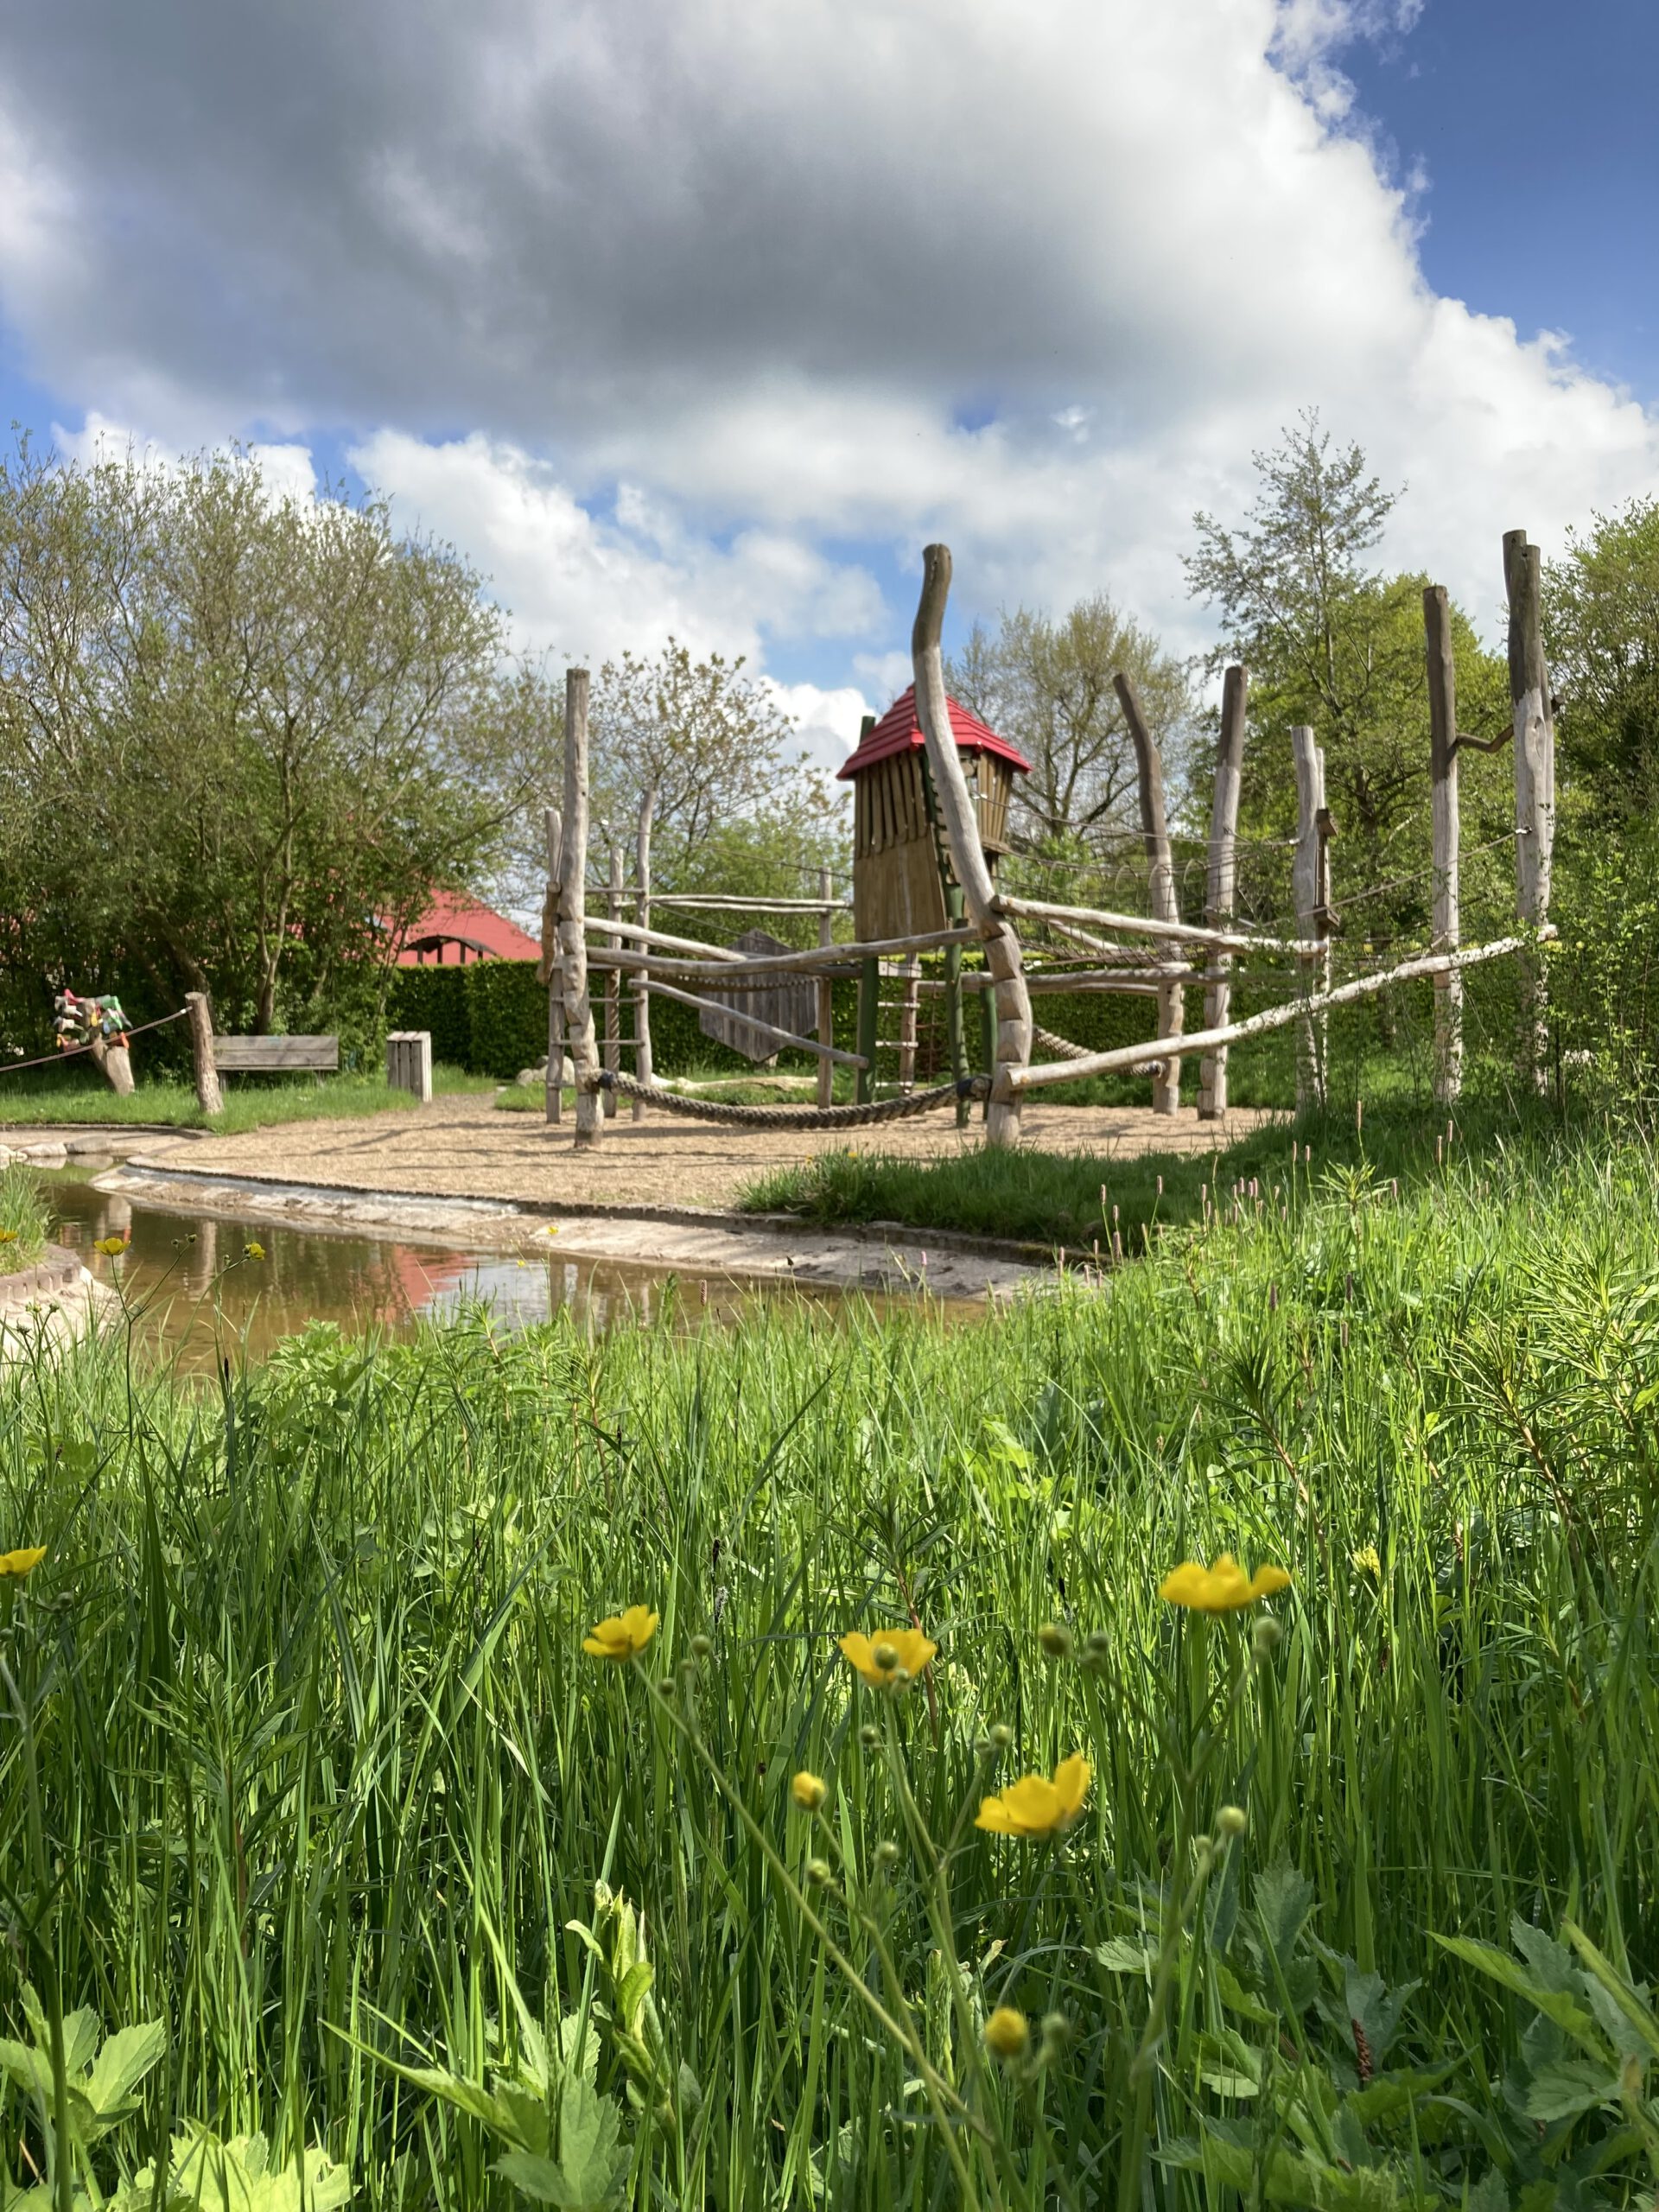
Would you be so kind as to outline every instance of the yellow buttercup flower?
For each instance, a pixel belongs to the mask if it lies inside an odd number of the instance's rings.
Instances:
[[[1379,1552],[1375,1545],[1368,1545],[1351,1550],[1351,1563],[1356,1570],[1380,1580],[1381,1563]]]
[[[887,1630],[874,1639],[860,1632],[851,1632],[841,1637],[838,1649],[867,1683],[878,1689],[899,1689],[921,1672],[936,1655],[938,1647],[915,1627]]]
[[[244,1244],[244,1257],[247,1260],[256,1262],[263,1262],[266,1256],[265,1249],[262,1244],[256,1240],[251,1240]]]
[[[1089,1763],[1080,1753],[1061,1760],[1050,1780],[1036,1773],[1026,1777],[997,1795],[982,1799],[975,1826],[993,1834],[1040,1839],[1065,1832],[1078,1816],[1092,1777]]]
[[[0,1555],[0,1577],[26,1577],[46,1557],[46,1548],[41,1546],[16,1549]]]
[[[130,1239],[124,1236],[112,1236],[94,1241],[92,1249],[98,1253],[107,1257],[120,1256],[127,1249]]]
[[[592,1656],[614,1661],[626,1661],[644,1650],[653,1637],[660,1621],[658,1613],[641,1605],[633,1605],[620,1615],[607,1618],[596,1624],[582,1643],[584,1651]]]
[[[1223,1554],[1209,1568],[1190,1560],[1175,1567],[1160,1583],[1159,1594],[1171,1604],[1215,1615],[1240,1610],[1290,1586],[1292,1578],[1282,1567],[1262,1566],[1248,1579],[1231,1554]]]
[[[1007,2062],[1013,2062],[1023,2055],[1029,2044],[1029,2024],[1024,2014],[1014,2007],[998,2006],[988,2015],[982,2031],[984,2043],[993,2055]]]
[[[823,1805],[827,1794],[827,1786],[822,1779],[806,1770],[795,1773],[791,1784],[791,1794],[796,1806],[808,1813],[815,1812]]]
[[[0,1227],[0,1243],[7,1243],[19,1240],[20,1232],[13,1227]]]

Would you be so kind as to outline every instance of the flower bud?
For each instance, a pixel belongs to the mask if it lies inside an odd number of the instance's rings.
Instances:
[[[1264,1615],[1255,1622],[1252,1632],[1251,1648],[1253,1656],[1258,1664],[1264,1663],[1269,1659],[1281,1640],[1283,1632],[1281,1624],[1270,1615]]]
[[[880,1742],[880,1732],[874,1725],[867,1723],[861,1726],[859,1732],[859,1740],[866,1750],[876,1749]]]
[[[994,1762],[997,1756],[997,1750],[988,1736],[982,1735],[976,1741],[974,1748],[976,1761],[982,1765],[988,1765]]]
[[[986,2047],[994,2056],[1006,2063],[1012,2063],[1023,2056],[1028,2046],[1030,2037],[1028,2021],[1021,2012],[1009,2006],[997,2006],[987,2018],[982,2033]]]
[[[1099,1661],[1109,1656],[1111,1649],[1111,1638],[1109,1632],[1099,1628],[1090,1632],[1085,1643],[1086,1658]]]
[[[1217,1838],[1235,1840],[1243,1836],[1248,1829],[1248,1816],[1244,1808],[1235,1804],[1226,1804],[1221,1808],[1217,1816],[1216,1827]]]
[[[1052,1661],[1059,1661],[1070,1656],[1072,1649],[1072,1640],[1070,1631],[1063,1626],[1051,1621],[1043,1624],[1039,1631],[1039,1642],[1044,1655]]]
[[[896,1646],[883,1639],[874,1645],[872,1656],[874,1665],[884,1672],[891,1672],[898,1667],[899,1656]]]
[[[713,1646],[711,1639],[706,1635],[699,1634],[692,1637],[690,1643],[690,1652],[699,1661],[706,1661],[712,1655]]]
[[[1012,1746],[1014,1735],[1011,1726],[1000,1723],[993,1726],[988,1732],[991,1743],[998,1751],[1005,1751]]]
[[[815,1812],[822,1806],[827,1795],[827,1786],[821,1778],[807,1770],[802,1770],[795,1773],[791,1784],[791,1794],[796,1806],[809,1814]]]
[[[878,1869],[884,1872],[891,1872],[898,1865],[901,1856],[899,1846],[890,1839],[882,1840],[877,1847],[874,1854],[874,1862]]]
[[[808,1884],[815,1887],[822,1887],[830,1880],[831,1870],[828,1863],[821,1859],[814,1858],[806,1862],[805,1874]]]
[[[655,1687],[658,1695],[665,1700],[671,1701],[676,1695],[676,1686],[672,1677],[664,1676],[658,1679]]]
[[[1041,2024],[1041,2034],[1045,2054],[1051,2056],[1058,2052],[1071,2037],[1071,2024],[1066,2016],[1058,2012],[1050,2012],[1044,2016]]]

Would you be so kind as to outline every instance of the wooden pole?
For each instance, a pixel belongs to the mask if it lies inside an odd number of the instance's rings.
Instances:
[[[1017,935],[995,907],[995,888],[981,840],[977,812],[969,792],[950,721],[943,671],[941,634],[951,573],[949,547],[938,543],[925,549],[923,584],[912,637],[917,709],[955,874],[962,888],[967,913],[983,940],[986,961],[994,981],[996,1016],[995,1053],[986,1128],[988,1144],[1011,1147],[1019,1141],[1020,1107],[1012,1074],[1029,1063],[1032,1046],[1032,1019]]]
[[[1180,918],[1167,829],[1160,753],[1148,729],[1134,683],[1122,671],[1114,676],[1114,684],[1135,746],[1142,838],[1148,865],[1148,904],[1154,918],[1177,924]],[[1179,1109],[1180,1059],[1173,1052],[1165,1057],[1153,1082],[1152,1105],[1155,1113],[1174,1116]],[[1158,1036],[1163,1041],[1178,1038],[1184,1029],[1185,1001],[1181,984],[1173,981],[1159,993]]]
[[[655,786],[648,786],[642,799],[638,824],[636,851],[636,919],[638,925],[649,931],[651,921],[651,842],[655,802]],[[650,1084],[653,1079],[649,994],[637,982],[632,998],[636,1050],[635,1073],[640,1083]],[[632,1119],[637,1122],[645,1120],[648,1110],[645,1101],[637,1098],[632,1103]]]
[[[575,1078],[575,1146],[581,1149],[599,1142],[602,1122],[597,1084],[599,1069],[588,979],[585,930],[585,886],[588,830],[588,705],[590,682],[587,670],[570,669],[566,677],[564,835],[561,873],[560,936],[564,969],[565,1008]]]
[[[859,1104],[874,1101],[874,1074],[877,1047],[880,969],[879,957],[865,957],[861,964],[858,994],[857,1051],[860,1065],[855,1094]]]
[[[1236,887],[1236,842],[1248,696],[1248,671],[1236,664],[1225,671],[1219,741],[1213,793],[1206,897],[1206,921],[1215,929],[1232,918]],[[1224,1043],[1201,1059],[1198,1110],[1201,1120],[1224,1118],[1228,1104],[1227,1050]],[[1230,960],[1219,952],[1213,966],[1218,971],[1205,992],[1205,1019],[1207,1030],[1226,1027],[1230,1005]]]
[[[1541,553],[1518,529],[1503,536],[1504,568],[1510,608],[1509,658],[1514,730],[1517,918],[1535,931],[1548,919],[1551,881],[1554,811],[1554,743],[1548,679],[1541,643]],[[1547,985],[1542,958],[1535,953],[1522,962],[1522,1074],[1539,1090],[1545,1086],[1547,1054]]]
[[[620,970],[613,967],[607,979],[605,998],[605,1031],[604,1065],[608,1072],[620,1071],[620,1028],[621,980]],[[613,838],[608,840],[607,918],[613,922],[620,918],[624,878],[620,849]],[[603,1113],[606,1119],[614,1119],[617,1109],[617,1095],[613,1089],[603,1093]],[[607,941],[611,950],[620,950],[621,938],[613,931]]]
[[[201,1111],[209,1117],[222,1111],[223,1101],[214,1053],[210,1002],[206,993],[190,992],[184,995],[193,1052],[195,1094]]]
[[[1309,1014],[1359,1001],[1400,982],[1432,976],[1450,968],[1463,969],[1522,951],[1531,939],[1514,936],[1453,953],[1421,956],[1381,972],[1355,979],[1312,1000],[1300,997],[1214,1030],[1198,1033],[1186,1039],[1189,1047],[1206,1052],[1306,1020]],[[1090,1054],[1077,1059],[1026,1066],[1013,1077],[1017,1089],[1026,1090],[1097,1074],[1113,1072],[1146,1065],[1158,1055],[1159,1046],[1154,1039],[1140,1044]],[[1554,929],[1545,925],[1540,934],[1547,939],[1554,936]]]
[[[1293,886],[1299,937],[1307,943],[1318,940],[1321,949],[1303,954],[1300,963],[1302,992],[1312,1001],[1330,989],[1326,871],[1325,759],[1312,726],[1296,726],[1290,731],[1298,800],[1298,832],[1293,862]],[[1325,1103],[1327,1016],[1310,1013],[1303,1029],[1298,1057],[1296,1094],[1298,1110]]]
[[[563,965],[559,944],[563,823],[559,810],[550,806],[544,808],[544,830],[548,869],[548,884],[543,912],[543,961],[548,992],[547,1058],[544,1084],[544,1120],[550,1126],[562,1121],[564,1047],[564,1004]]]
[[[1459,884],[1459,815],[1455,662],[1446,588],[1432,585],[1422,594],[1430,716],[1433,872],[1431,945],[1434,951],[1457,951],[1460,940]],[[1440,1104],[1454,1104],[1460,1096],[1463,1058],[1463,986],[1461,970],[1451,969],[1434,980],[1434,1096]]]
[[[822,1109],[833,1104],[834,1063],[826,1056],[834,1045],[834,987],[832,979],[822,976],[817,985],[816,1027],[817,1040],[825,1050],[825,1056],[820,1057],[817,1066],[816,1103]],[[820,947],[828,947],[833,944],[833,915],[830,906],[833,897],[833,877],[828,867],[819,869],[818,884],[820,898],[824,903],[818,917]]]

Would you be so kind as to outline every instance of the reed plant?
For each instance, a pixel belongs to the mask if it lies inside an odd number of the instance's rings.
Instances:
[[[1652,1158],[1630,1143],[1453,1155],[1414,1187],[1356,1160],[1325,1166],[1281,1154],[1121,1269],[1088,1270],[984,1322],[768,1305],[721,1329],[682,1315],[591,1338],[566,1323],[505,1337],[484,1315],[386,1347],[316,1329],[204,1395],[104,1344],[0,1384],[0,1541],[48,1549],[0,1593],[0,2005],[19,2050],[0,2133],[10,2185],[111,2194],[236,2152],[280,2202],[397,2206],[1037,2206],[1571,2209],[1652,2202],[1659,1724],[1654,1656],[1659,1214]],[[110,2127],[59,2157],[51,2024],[77,2010],[156,2050]],[[1205,1610],[1220,1555],[1276,1571],[1232,1610]]]

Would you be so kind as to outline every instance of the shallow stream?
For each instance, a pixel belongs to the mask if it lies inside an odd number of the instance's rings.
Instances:
[[[73,1168],[41,1175],[55,1221],[52,1239],[76,1252],[102,1281],[118,1282],[145,1339],[188,1372],[210,1371],[239,1341],[256,1357],[314,1321],[334,1322],[350,1333],[406,1332],[420,1319],[442,1319],[473,1304],[484,1304],[503,1327],[521,1328],[565,1308],[595,1330],[658,1317],[666,1299],[690,1314],[731,1318],[757,1297],[804,1294],[792,1285],[779,1291],[716,1278],[705,1283],[606,1262],[561,1259],[555,1237],[529,1226],[522,1251],[456,1250],[414,1240],[334,1232],[149,1208],[99,1191]],[[99,1239],[130,1235],[126,1253],[114,1261],[93,1251]]]

